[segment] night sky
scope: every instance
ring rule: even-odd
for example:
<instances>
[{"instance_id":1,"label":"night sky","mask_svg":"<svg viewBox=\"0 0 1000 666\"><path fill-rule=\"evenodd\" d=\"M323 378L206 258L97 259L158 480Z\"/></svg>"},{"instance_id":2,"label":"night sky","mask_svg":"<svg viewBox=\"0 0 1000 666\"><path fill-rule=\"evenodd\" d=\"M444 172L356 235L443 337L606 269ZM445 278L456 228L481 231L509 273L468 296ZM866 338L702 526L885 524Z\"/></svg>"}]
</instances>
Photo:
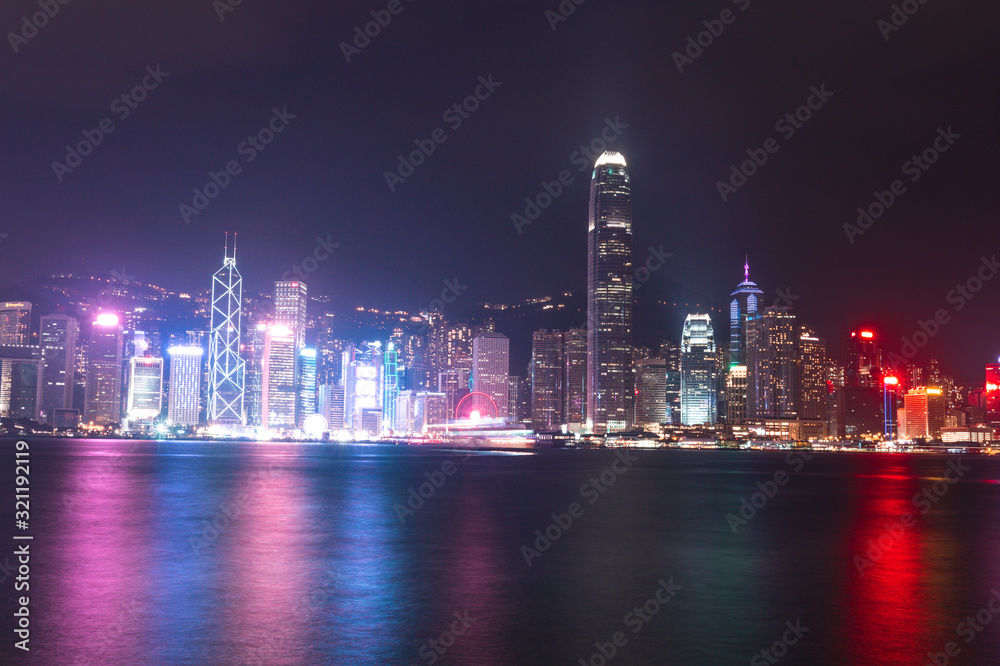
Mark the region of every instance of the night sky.
<instances>
[{"instance_id":1,"label":"night sky","mask_svg":"<svg viewBox=\"0 0 1000 666\"><path fill-rule=\"evenodd\" d=\"M989 281L971 300L948 292L977 274L983 258L1000 254L997 229L999 6L991 1L904 3L914 14L891 32L892 3L854 0L820 3L769 0L662 2L587 0L551 28L560 2L401 2L390 23L348 62L341 46L390 3L381 0L335 3L247 0L218 16L223 0L69 2L28 40L21 39L22 17L39 12L37 1L11 0L0 9L0 87L3 134L0 288L53 272L120 270L171 289L205 289L221 262L224 231L239 231L238 264L250 289L263 291L315 250L318 237L341 246L309 276L310 294L328 293L337 304L414 309L426 306L454 277L468 287L461 299L508 302L585 287L588 175L572 153L601 135L608 119L628 125L608 147L623 152L631 169L636 264L645 261L651 246L673 254L638 293L637 328L677 330L695 302L723 310L749 254L752 278L765 290L765 304L789 293L802 320L815 326L838 355L853 325L871 321L889 335L891 352L941 308L950 316L914 361L940 357L945 370L965 381L982 381L982 366L1000 356L997 328L1000 279ZM565 169L574 180L533 223L517 232L511 219ZM779 149L724 202L716 184L773 137ZM898 178L905 190L882 217L850 242L844 228ZM437 129L440 142L424 164L391 192L384 174ZM188 224L178 209L233 159L240 171ZM73 171L56 174L52 165L107 117L114 128ZM903 164L933 144L940 130L953 135L948 150L913 183ZM252 161L243 142L271 122L274 108L295 116ZM813 86L832 93L791 136L775 123L807 102ZM459 126L447 110L476 92L480 77L500 83ZM675 57L707 27L724 30L679 72ZM133 110L119 99L145 79L152 88Z\"/></svg>"}]
</instances>

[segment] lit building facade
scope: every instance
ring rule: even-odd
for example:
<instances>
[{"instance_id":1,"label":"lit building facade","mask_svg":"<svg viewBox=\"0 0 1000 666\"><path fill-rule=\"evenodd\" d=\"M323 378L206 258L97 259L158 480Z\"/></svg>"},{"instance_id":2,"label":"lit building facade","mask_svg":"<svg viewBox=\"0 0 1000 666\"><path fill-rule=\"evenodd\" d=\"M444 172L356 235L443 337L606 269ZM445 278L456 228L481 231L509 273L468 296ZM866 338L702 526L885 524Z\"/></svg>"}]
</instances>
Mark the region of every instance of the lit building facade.
<instances>
[{"instance_id":1,"label":"lit building facade","mask_svg":"<svg viewBox=\"0 0 1000 666\"><path fill-rule=\"evenodd\" d=\"M262 360L262 427L266 429L294 429L297 424L298 388L296 380L297 346L295 334L288 326L281 324L272 324L266 329L264 349Z\"/></svg>"},{"instance_id":2,"label":"lit building facade","mask_svg":"<svg viewBox=\"0 0 1000 666\"><path fill-rule=\"evenodd\" d=\"M636 363L635 380L636 386L635 393L635 424L649 427L668 422L667 389L668 372L666 359L642 359Z\"/></svg>"},{"instance_id":3,"label":"lit building facade","mask_svg":"<svg viewBox=\"0 0 1000 666\"><path fill-rule=\"evenodd\" d=\"M587 402L587 429L597 434L630 429L633 412L632 346L633 338L632 302L633 298L632 221L630 175L624 157L616 152L604 152L596 162L592 177L589 204L587 290L588 303Z\"/></svg>"},{"instance_id":4,"label":"lit building facade","mask_svg":"<svg viewBox=\"0 0 1000 666\"><path fill-rule=\"evenodd\" d=\"M169 424L189 427L198 425L200 412L201 385L204 350L199 346L177 346L167 349L170 360L170 380L168 398L167 420Z\"/></svg>"},{"instance_id":5,"label":"lit building facade","mask_svg":"<svg viewBox=\"0 0 1000 666\"><path fill-rule=\"evenodd\" d=\"M41 317L39 343L44 364L43 371L41 416L48 423L52 423L56 409L71 409L73 404L73 393L75 358L79 332L78 321L74 318L61 313Z\"/></svg>"},{"instance_id":6,"label":"lit building facade","mask_svg":"<svg viewBox=\"0 0 1000 666\"><path fill-rule=\"evenodd\" d=\"M472 391L487 394L497 404L497 418L504 419L508 418L509 398L509 340L505 335L498 333L487 333L473 339Z\"/></svg>"},{"instance_id":7,"label":"lit building facade","mask_svg":"<svg viewBox=\"0 0 1000 666\"><path fill-rule=\"evenodd\" d=\"M744 280L731 295L729 310L730 336L729 359L728 366L745 365L746 360L744 347L746 317L758 313L758 301L763 292L756 284L749 279L749 266L747 261L744 267Z\"/></svg>"},{"instance_id":8,"label":"lit building facade","mask_svg":"<svg viewBox=\"0 0 1000 666\"><path fill-rule=\"evenodd\" d=\"M563 401L563 418L565 423L582 425L586 421L587 415L586 403L587 389L587 331L582 329L570 329L563 334L563 376L564 380Z\"/></svg>"},{"instance_id":9,"label":"lit building facade","mask_svg":"<svg viewBox=\"0 0 1000 666\"><path fill-rule=\"evenodd\" d=\"M946 397L943 390L938 387L917 387L908 391L904 397L905 405L905 437L912 439L920 438L931 439L940 439L942 429L945 425L946 407Z\"/></svg>"},{"instance_id":10,"label":"lit building facade","mask_svg":"<svg viewBox=\"0 0 1000 666\"><path fill-rule=\"evenodd\" d=\"M692 314L687 316L682 333L680 357L681 369L680 376L681 423L688 426L714 424L716 419L716 350L711 319L709 314Z\"/></svg>"},{"instance_id":11,"label":"lit building facade","mask_svg":"<svg viewBox=\"0 0 1000 666\"><path fill-rule=\"evenodd\" d=\"M229 256L227 243L223 267L213 275L210 324L209 353L208 418L211 424L234 425L245 423L244 409L245 363L241 355L241 318L242 278L236 266L234 241L233 256Z\"/></svg>"},{"instance_id":12,"label":"lit building facade","mask_svg":"<svg viewBox=\"0 0 1000 666\"><path fill-rule=\"evenodd\" d=\"M562 407L563 403L563 337L561 332L544 330L534 332L532 340L531 375L532 394L531 399L532 410L531 419L531 427L536 430L545 430L557 428L563 423Z\"/></svg>"},{"instance_id":13,"label":"lit building facade","mask_svg":"<svg viewBox=\"0 0 1000 666\"><path fill-rule=\"evenodd\" d=\"M797 400L796 345L798 339L795 314L788 307L769 307L764 310L748 317L746 328L747 404L747 420L757 420L770 418L787 419L797 418Z\"/></svg>"},{"instance_id":14,"label":"lit building facade","mask_svg":"<svg viewBox=\"0 0 1000 666\"><path fill-rule=\"evenodd\" d=\"M0 417L41 421L42 382L44 363L39 346L25 345L0 346Z\"/></svg>"},{"instance_id":15,"label":"lit building facade","mask_svg":"<svg viewBox=\"0 0 1000 666\"><path fill-rule=\"evenodd\" d=\"M29 332L32 304L26 301L0 302L0 346L17 345L28 345L30 341Z\"/></svg>"},{"instance_id":16,"label":"lit building facade","mask_svg":"<svg viewBox=\"0 0 1000 666\"><path fill-rule=\"evenodd\" d=\"M811 328L801 327L798 343L798 369L799 399L798 416L803 419L820 419L826 421L827 415L827 396L826 369L828 365L825 340L821 339Z\"/></svg>"},{"instance_id":17,"label":"lit building facade","mask_svg":"<svg viewBox=\"0 0 1000 666\"><path fill-rule=\"evenodd\" d=\"M158 357L134 357L129 360L128 369L128 383L126 417L130 423L141 421L150 421L158 417L162 410L163 359Z\"/></svg>"},{"instance_id":18,"label":"lit building facade","mask_svg":"<svg viewBox=\"0 0 1000 666\"><path fill-rule=\"evenodd\" d=\"M306 418L317 412L317 354L316 349L303 347L298 350L298 369L299 373L298 392L297 423L301 428Z\"/></svg>"},{"instance_id":19,"label":"lit building facade","mask_svg":"<svg viewBox=\"0 0 1000 666\"><path fill-rule=\"evenodd\" d=\"M121 389L123 370L123 329L116 314L104 313L98 315L92 324L91 329L84 414L84 423L102 426L118 425L121 418Z\"/></svg>"}]
</instances>

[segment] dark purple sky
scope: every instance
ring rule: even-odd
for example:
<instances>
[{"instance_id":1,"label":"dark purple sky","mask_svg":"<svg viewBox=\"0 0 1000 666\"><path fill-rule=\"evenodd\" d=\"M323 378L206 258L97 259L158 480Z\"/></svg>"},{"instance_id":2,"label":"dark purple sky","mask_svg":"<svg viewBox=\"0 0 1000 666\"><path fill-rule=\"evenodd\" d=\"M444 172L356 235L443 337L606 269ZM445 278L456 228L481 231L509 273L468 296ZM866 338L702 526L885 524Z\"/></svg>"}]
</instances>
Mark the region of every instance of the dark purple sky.
<instances>
[{"instance_id":1,"label":"dark purple sky","mask_svg":"<svg viewBox=\"0 0 1000 666\"><path fill-rule=\"evenodd\" d=\"M0 288L55 271L120 269L168 287L205 288L221 258L223 231L240 231L239 264L250 288L263 289L316 249L318 236L340 245L309 279L311 293L328 293L340 303L412 308L427 305L455 277L468 286L462 299L507 301L585 287L587 178L570 158L575 149L599 136L608 117L629 125L610 146L625 153L632 172L636 261L644 262L650 245L674 254L641 291L640 299L707 303L721 309L741 275L745 253L769 303L789 288L797 310L839 349L855 321L874 320L897 342L942 308L951 318L916 356L918 363L937 355L952 373L971 382L1000 351L997 332L1000 279L988 282L971 300L947 295L976 274L984 256L1000 253L997 217L999 10L994 1L927 2L886 40L876 22L890 19L893 3L865 1L719 0L678 3L587 0L553 30L545 13L560 2L410 2L349 64L339 46L388 2L243 2L220 18L211 0L75 2L63 5L31 39L0 43L3 211L0 228ZM772 136L779 150L724 203L715 183ZM534 223L517 233L509 217L566 169L574 180ZM850 244L843 227L898 178L907 188L881 218ZM383 173L440 127L447 139L392 193ZM60 183L51 165L106 117L116 128ZM178 208L232 159L240 173L187 225ZM902 166L949 127L961 137L914 183ZM727 8L733 21L680 73L673 56ZM238 146L285 107L295 118L252 162ZM791 137L774 123L807 101L812 85L833 93ZM443 112L476 91L479 76L501 83L457 129ZM167 75L125 119L121 98L158 65ZM0 11L2 33L21 32L22 18L39 11L36 1L11 0ZM678 330L687 308L662 307L637 326Z\"/></svg>"}]
</instances>

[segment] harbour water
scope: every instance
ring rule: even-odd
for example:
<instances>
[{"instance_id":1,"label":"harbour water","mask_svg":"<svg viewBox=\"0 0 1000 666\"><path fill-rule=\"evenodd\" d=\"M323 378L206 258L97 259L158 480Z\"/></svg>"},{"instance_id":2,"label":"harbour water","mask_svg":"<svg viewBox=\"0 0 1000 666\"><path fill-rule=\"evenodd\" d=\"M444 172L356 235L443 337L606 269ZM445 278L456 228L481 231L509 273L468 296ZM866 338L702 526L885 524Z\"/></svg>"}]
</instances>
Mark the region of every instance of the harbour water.
<instances>
[{"instance_id":1,"label":"harbour water","mask_svg":"<svg viewBox=\"0 0 1000 666\"><path fill-rule=\"evenodd\" d=\"M0 441L4 463L2 552L3 661L45 664L459 664L909 664L940 663L991 664L1000 657L1000 588L1000 458L972 456L657 450L551 450L517 454L374 445L30 439L30 527L14 530L14 441ZM13 612L19 596L30 596L30 653L16 649ZM15 534L31 534L29 590L16 591Z\"/></svg>"}]
</instances>

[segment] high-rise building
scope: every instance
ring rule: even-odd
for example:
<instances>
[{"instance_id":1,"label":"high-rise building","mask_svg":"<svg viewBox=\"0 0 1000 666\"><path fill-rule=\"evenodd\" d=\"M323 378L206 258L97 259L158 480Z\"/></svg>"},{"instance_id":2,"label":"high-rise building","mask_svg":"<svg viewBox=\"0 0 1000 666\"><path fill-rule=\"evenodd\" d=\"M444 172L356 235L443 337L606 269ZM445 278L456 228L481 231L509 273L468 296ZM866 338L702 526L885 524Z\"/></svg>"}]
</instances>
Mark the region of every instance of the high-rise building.
<instances>
[{"instance_id":1,"label":"high-rise building","mask_svg":"<svg viewBox=\"0 0 1000 666\"><path fill-rule=\"evenodd\" d=\"M32 303L24 301L0 302L0 346L17 345L28 345L30 341L29 331Z\"/></svg>"},{"instance_id":2,"label":"high-rise building","mask_svg":"<svg viewBox=\"0 0 1000 666\"><path fill-rule=\"evenodd\" d=\"M317 382L316 378L317 360L317 354L316 349L303 347L298 350L298 367L299 371L298 390L298 403L297 424L302 427L306 418L316 413L317 409Z\"/></svg>"},{"instance_id":3,"label":"high-rise building","mask_svg":"<svg viewBox=\"0 0 1000 666\"><path fill-rule=\"evenodd\" d=\"M0 417L41 421L42 382L44 363L39 346L23 345L0 346Z\"/></svg>"},{"instance_id":4,"label":"high-rise building","mask_svg":"<svg viewBox=\"0 0 1000 666\"><path fill-rule=\"evenodd\" d=\"M727 422L731 425L742 425L746 423L747 417L747 367L743 365L735 365L729 367L726 374L727 410Z\"/></svg>"},{"instance_id":5,"label":"high-rise building","mask_svg":"<svg viewBox=\"0 0 1000 666\"><path fill-rule=\"evenodd\" d=\"M654 358L641 360L636 363L635 380L636 385L635 408L635 424L651 427L668 422L667 389L668 372L667 367L667 360Z\"/></svg>"},{"instance_id":6,"label":"high-rise building","mask_svg":"<svg viewBox=\"0 0 1000 666\"><path fill-rule=\"evenodd\" d=\"M827 396L826 370L827 364L825 340L817 336L814 330L804 326L800 330L798 346L798 393L799 399L798 416L803 419L811 419L826 420Z\"/></svg>"},{"instance_id":7,"label":"high-rise building","mask_svg":"<svg viewBox=\"0 0 1000 666\"><path fill-rule=\"evenodd\" d=\"M339 430L344 428L344 387L336 384L320 384L318 391L318 396L319 412L327 421L329 430Z\"/></svg>"},{"instance_id":8,"label":"high-rise building","mask_svg":"<svg viewBox=\"0 0 1000 666\"><path fill-rule=\"evenodd\" d=\"M366 431L373 436L381 433L381 387L383 356L382 343L378 341L364 343L359 347L352 345L344 351L341 375L344 379L345 405L344 416L345 428L357 431ZM379 428L373 429L376 422Z\"/></svg>"},{"instance_id":9,"label":"high-rise building","mask_svg":"<svg viewBox=\"0 0 1000 666\"><path fill-rule=\"evenodd\" d=\"M168 349L170 360L170 382L168 396L167 422L172 425L195 426L199 424L202 370L204 351L201 346L175 346Z\"/></svg>"},{"instance_id":10,"label":"high-rise building","mask_svg":"<svg viewBox=\"0 0 1000 666\"><path fill-rule=\"evenodd\" d=\"M730 326L729 366L744 365L746 361L744 347L745 329L747 317L758 312L758 297L764 293L756 284L749 279L749 266L747 260L744 267L744 280L731 295L729 318Z\"/></svg>"},{"instance_id":11,"label":"high-rise building","mask_svg":"<svg viewBox=\"0 0 1000 666\"><path fill-rule=\"evenodd\" d=\"M633 267L632 260L632 216L629 172L624 157L616 152L605 152L596 161L591 182L588 229L588 349L587 372L587 428L596 433L628 430L633 413L632 346L633 339L632 318Z\"/></svg>"},{"instance_id":12,"label":"high-rise building","mask_svg":"<svg viewBox=\"0 0 1000 666\"><path fill-rule=\"evenodd\" d=\"M297 425L298 386L296 382L297 345L294 331L284 324L273 324L267 327L262 360L262 427L266 429L294 429Z\"/></svg>"},{"instance_id":13,"label":"high-rise building","mask_svg":"<svg viewBox=\"0 0 1000 666\"><path fill-rule=\"evenodd\" d=\"M121 414L121 391L123 360L123 331L118 315L103 313L98 315L92 324L89 345L89 360L87 370L87 383L84 414L84 423L102 426L112 426L119 425Z\"/></svg>"},{"instance_id":14,"label":"high-rise building","mask_svg":"<svg viewBox=\"0 0 1000 666\"><path fill-rule=\"evenodd\" d=\"M798 339L794 313L787 307L772 306L747 318L746 322L747 418L753 420L773 418L788 419L797 417L797 403L796 344Z\"/></svg>"},{"instance_id":15,"label":"high-rise building","mask_svg":"<svg viewBox=\"0 0 1000 666\"><path fill-rule=\"evenodd\" d=\"M71 409L73 404L74 365L79 329L77 320L64 314L54 314L41 317L39 343L44 364L42 386L42 418L49 423L53 423L54 409Z\"/></svg>"},{"instance_id":16,"label":"high-rise building","mask_svg":"<svg viewBox=\"0 0 1000 666\"><path fill-rule=\"evenodd\" d=\"M985 420L988 425L996 427L1000 425L1000 360L998 363L986 365L985 382L983 395L985 414Z\"/></svg>"},{"instance_id":17,"label":"high-rise building","mask_svg":"<svg viewBox=\"0 0 1000 666\"><path fill-rule=\"evenodd\" d=\"M905 437L912 439L920 438L939 439L941 435L941 429L945 426L946 404L946 397L942 389L938 387L919 387L909 390L904 397L905 405Z\"/></svg>"},{"instance_id":18,"label":"high-rise building","mask_svg":"<svg viewBox=\"0 0 1000 666\"><path fill-rule=\"evenodd\" d=\"M563 423L562 409L564 380L563 373L563 337L562 332L543 329L535 332L532 339L531 373L532 381L532 406L531 427L536 430L547 430L557 428Z\"/></svg>"},{"instance_id":19,"label":"high-rise building","mask_svg":"<svg viewBox=\"0 0 1000 666\"><path fill-rule=\"evenodd\" d=\"M300 348L305 345L305 339L307 316L307 288L305 283L300 281L277 281L275 285L275 310L274 323L286 326L293 331L297 347Z\"/></svg>"},{"instance_id":20,"label":"high-rise building","mask_svg":"<svg viewBox=\"0 0 1000 666\"><path fill-rule=\"evenodd\" d=\"M716 423L716 350L713 329L710 314L692 314L687 316L682 333L680 361L681 365L680 393L681 407L681 424L690 426Z\"/></svg>"},{"instance_id":21,"label":"high-rise building","mask_svg":"<svg viewBox=\"0 0 1000 666\"><path fill-rule=\"evenodd\" d=\"M473 340L472 391L486 394L496 403L498 419L508 418L509 386L509 340L505 335L498 333L487 333Z\"/></svg>"},{"instance_id":22,"label":"high-rise building","mask_svg":"<svg viewBox=\"0 0 1000 666\"><path fill-rule=\"evenodd\" d=\"M128 371L128 383L126 417L129 422L144 421L150 421L158 417L162 409L163 358L154 357L134 357L129 360Z\"/></svg>"},{"instance_id":23,"label":"high-rise building","mask_svg":"<svg viewBox=\"0 0 1000 666\"><path fill-rule=\"evenodd\" d=\"M245 367L245 378L244 407L246 415L246 425L253 427L260 427L263 422L263 386L264 382L263 367L264 352L268 325L262 322L248 329L243 348Z\"/></svg>"},{"instance_id":24,"label":"high-rise building","mask_svg":"<svg viewBox=\"0 0 1000 666\"><path fill-rule=\"evenodd\" d=\"M212 293L211 326L209 346L208 420L214 424L234 425L244 423L244 381L245 363L241 356L241 316L242 278L236 267L234 240L233 257L229 256L227 242L223 267L213 275Z\"/></svg>"},{"instance_id":25,"label":"high-rise building","mask_svg":"<svg viewBox=\"0 0 1000 666\"><path fill-rule=\"evenodd\" d=\"M882 386L883 359L882 350L878 342L878 337L873 330L865 328L860 330L852 331L849 345L846 378L846 386L853 387L875 388L880 391Z\"/></svg>"},{"instance_id":26,"label":"high-rise building","mask_svg":"<svg viewBox=\"0 0 1000 666\"><path fill-rule=\"evenodd\" d=\"M395 428L396 418L396 407L397 399L400 389L400 377L398 361L399 357L395 342L389 341L386 346L383 358L382 395L381 401L383 408L383 428L387 432Z\"/></svg>"},{"instance_id":27,"label":"high-rise building","mask_svg":"<svg viewBox=\"0 0 1000 666\"><path fill-rule=\"evenodd\" d=\"M462 397L470 392L471 368L460 367L449 370L444 370L438 373L437 383L438 391L446 396L446 403L449 414L454 415L455 408ZM415 391L418 389L410 389L409 390Z\"/></svg>"},{"instance_id":28,"label":"high-rise building","mask_svg":"<svg viewBox=\"0 0 1000 666\"><path fill-rule=\"evenodd\" d=\"M587 417L586 403L587 389L587 331L582 329L570 329L563 334L563 376L564 380L563 401L563 422L569 424L583 424Z\"/></svg>"}]
</instances>

